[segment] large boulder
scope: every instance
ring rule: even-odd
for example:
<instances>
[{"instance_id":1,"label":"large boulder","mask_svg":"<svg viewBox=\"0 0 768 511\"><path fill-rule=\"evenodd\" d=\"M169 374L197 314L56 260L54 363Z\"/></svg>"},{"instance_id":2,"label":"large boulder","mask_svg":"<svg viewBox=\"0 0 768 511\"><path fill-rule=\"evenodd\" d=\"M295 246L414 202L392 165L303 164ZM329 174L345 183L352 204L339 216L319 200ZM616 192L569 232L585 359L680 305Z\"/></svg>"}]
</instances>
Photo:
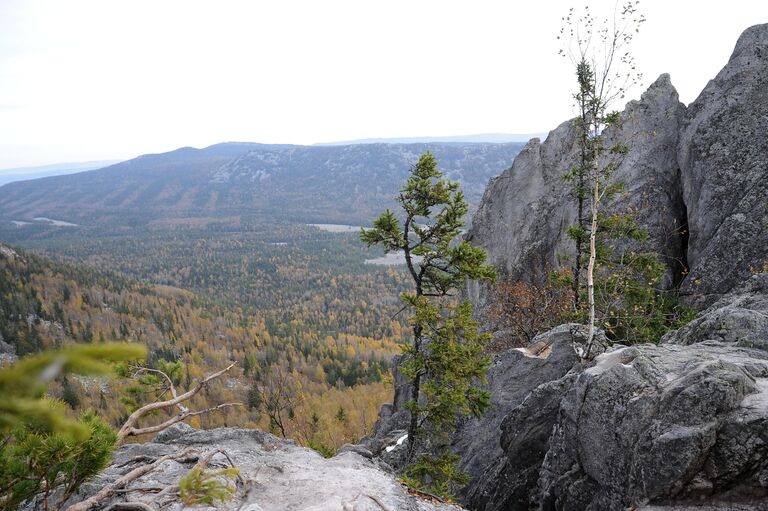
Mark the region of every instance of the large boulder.
<instances>
[{"instance_id":1,"label":"large boulder","mask_svg":"<svg viewBox=\"0 0 768 511\"><path fill-rule=\"evenodd\" d=\"M714 340L726 343L734 343L738 346L762 348L768 350L768 273L761 273L753 276L746 282L721 298L701 313L692 321L678 330L668 334L662 339L662 343L681 344L688 345L709 340Z\"/></svg>"},{"instance_id":2,"label":"large boulder","mask_svg":"<svg viewBox=\"0 0 768 511\"><path fill-rule=\"evenodd\" d=\"M649 504L669 505L695 501L719 501L756 506L768 496L768 352L715 341L706 341L689 345L646 345L617 348L598 357L594 366L581 373L560 403L560 414L540 474L538 503L543 510L617 510Z\"/></svg>"},{"instance_id":3,"label":"large boulder","mask_svg":"<svg viewBox=\"0 0 768 511\"><path fill-rule=\"evenodd\" d=\"M742 34L728 63L688 108L686 124L680 138L678 160L680 164L685 203L688 210L690 233L688 255L691 271L681 289L690 304L700 307L708 305L746 279L754 269L763 267L767 260L768 232L768 98L768 23L751 27Z\"/></svg>"},{"instance_id":4,"label":"large boulder","mask_svg":"<svg viewBox=\"0 0 768 511\"><path fill-rule=\"evenodd\" d=\"M521 499L528 500L530 490L535 489L536 475L546 450L546 443L557 417L557 381L565 387L570 377L582 368L581 357L586 351L586 328L576 324L564 324L538 336L527 347L508 350L498 355L489 371L487 388L491 393L491 407L481 419L464 421L454 436L453 450L461 456L459 467L473 478L465 493L465 500L472 508L505 509L498 506L501 501L506 505L522 495ZM527 405L531 393L548 394L551 407L539 406L533 409ZM602 352L607 343L600 331L592 350L594 354ZM542 406L544 399L534 401ZM517 419L510 419L510 414L516 414ZM504 432L500 442L499 437L500 429Z\"/></svg>"}]
</instances>

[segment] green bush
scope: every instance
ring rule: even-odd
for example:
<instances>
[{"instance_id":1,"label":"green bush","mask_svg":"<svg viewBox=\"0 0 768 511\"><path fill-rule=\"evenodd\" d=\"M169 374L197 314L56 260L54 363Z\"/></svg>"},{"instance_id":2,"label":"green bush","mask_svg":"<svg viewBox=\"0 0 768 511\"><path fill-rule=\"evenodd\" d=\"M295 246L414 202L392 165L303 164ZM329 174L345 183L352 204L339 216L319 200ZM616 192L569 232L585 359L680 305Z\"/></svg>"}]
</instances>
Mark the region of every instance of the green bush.
<instances>
[{"instance_id":1,"label":"green bush","mask_svg":"<svg viewBox=\"0 0 768 511\"><path fill-rule=\"evenodd\" d=\"M98 418L91 409L81 415L77 425L89 433L86 441L69 433L57 433L44 421L31 421L13 430L0 450L0 509L15 510L20 504L38 494L47 500L53 489L61 485L64 491L53 506L56 510L89 478L95 475L108 465L117 440L116 434L108 425ZM60 407L61 403L49 400L52 410Z\"/></svg>"}]
</instances>

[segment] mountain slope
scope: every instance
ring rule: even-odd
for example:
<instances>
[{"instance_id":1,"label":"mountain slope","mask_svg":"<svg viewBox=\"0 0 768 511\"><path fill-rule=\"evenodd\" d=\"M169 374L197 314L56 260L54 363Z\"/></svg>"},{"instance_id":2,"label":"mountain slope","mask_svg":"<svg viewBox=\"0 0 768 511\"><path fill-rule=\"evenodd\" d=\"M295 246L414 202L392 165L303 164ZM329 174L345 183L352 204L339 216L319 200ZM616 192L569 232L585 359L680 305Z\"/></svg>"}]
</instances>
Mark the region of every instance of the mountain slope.
<instances>
[{"instance_id":1,"label":"mountain slope","mask_svg":"<svg viewBox=\"0 0 768 511\"><path fill-rule=\"evenodd\" d=\"M10 184L0 188L0 218L7 220L28 220L38 217L61 219L84 225L141 225L162 219L164 223L188 223L191 218L204 225L214 222L234 227L256 219L350 223L355 224L367 222L384 208L393 207L393 199L411 166L424 151L433 151L449 178L461 181L470 203L477 204L489 178L502 172L519 151L521 144L379 144L317 147L226 143L202 149L184 148L158 155L147 155L103 169L78 174Z\"/></svg>"}]
</instances>

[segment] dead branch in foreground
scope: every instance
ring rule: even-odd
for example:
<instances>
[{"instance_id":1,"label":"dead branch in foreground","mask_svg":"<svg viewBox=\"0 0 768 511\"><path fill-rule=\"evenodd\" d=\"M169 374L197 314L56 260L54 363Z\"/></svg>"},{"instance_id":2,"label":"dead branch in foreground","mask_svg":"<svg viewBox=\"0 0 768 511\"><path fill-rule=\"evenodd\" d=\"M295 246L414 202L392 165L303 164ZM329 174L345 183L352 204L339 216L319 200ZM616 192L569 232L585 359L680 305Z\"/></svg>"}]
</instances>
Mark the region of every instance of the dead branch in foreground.
<instances>
[{"instance_id":1,"label":"dead branch in foreground","mask_svg":"<svg viewBox=\"0 0 768 511\"><path fill-rule=\"evenodd\" d=\"M182 394L178 394L171 378L163 372L153 369L139 368L138 372L148 372L160 374L168 383L172 398L167 400L153 402L139 408L130 415L117 434L119 444L127 437L150 433L157 433L192 416L208 413L230 406L242 406L242 403L226 403L200 411L191 411L181 404L197 394L212 381L226 373L234 367L234 362L227 367L210 375L196 383L194 387ZM140 428L136 426L140 418L153 411L177 406L180 411L177 415L158 425Z\"/></svg>"},{"instance_id":2,"label":"dead branch in foreground","mask_svg":"<svg viewBox=\"0 0 768 511\"><path fill-rule=\"evenodd\" d=\"M179 452L159 457L152 463L135 468L112 483L104 487L97 493L89 498L68 507L65 511L87 511L97 506L133 481L145 475L153 470L162 463L169 460L180 462L198 461L199 459L192 448L187 448Z\"/></svg>"}]
</instances>

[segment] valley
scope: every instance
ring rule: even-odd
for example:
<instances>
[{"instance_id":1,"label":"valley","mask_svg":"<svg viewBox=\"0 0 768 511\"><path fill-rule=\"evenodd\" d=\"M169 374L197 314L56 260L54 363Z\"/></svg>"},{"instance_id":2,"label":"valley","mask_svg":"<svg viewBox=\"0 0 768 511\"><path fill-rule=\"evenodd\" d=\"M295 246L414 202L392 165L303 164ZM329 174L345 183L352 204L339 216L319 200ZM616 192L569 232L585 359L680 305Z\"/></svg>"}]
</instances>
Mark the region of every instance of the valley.
<instances>
[{"instance_id":1,"label":"valley","mask_svg":"<svg viewBox=\"0 0 768 511\"><path fill-rule=\"evenodd\" d=\"M145 156L105 169L0 187L0 215L0 242L24 248L19 257L1 260L9 288L22 283L30 290L26 300L6 292L2 308L6 321L2 337L20 355L73 342L137 341L149 345L151 363L182 362L188 380L235 361L239 366L228 383L215 386L195 404L203 408L215 402L241 401L247 406L197 418L195 425L207 427L235 424L270 430L329 453L372 432L380 405L392 399L391 359L410 330L398 297L409 288L402 256L368 249L359 240L359 225L367 225L375 213L389 207L412 157L423 145L306 148L249 144L225 144L211 148ZM511 162L520 145L438 145L430 147L444 155L454 177L463 180L475 205L488 179ZM129 393L129 382L111 381L105 394L103 385L86 380L67 383L67 393L77 396L77 408L93 406L115 425L126 415L127 404L108 397ZM288 389L286 417L279 425L271 418L257 389L271 388L276 382ZM282 173L281 184L253 178L268 164L272 175ZM312 213L313 204L320 204L324 216ZM194 196L190 208L182 207L185 199ZM211 200L217 193L228 201ZM229 201L237 193L242 201Z\"/></svg>"}]
</instances>

